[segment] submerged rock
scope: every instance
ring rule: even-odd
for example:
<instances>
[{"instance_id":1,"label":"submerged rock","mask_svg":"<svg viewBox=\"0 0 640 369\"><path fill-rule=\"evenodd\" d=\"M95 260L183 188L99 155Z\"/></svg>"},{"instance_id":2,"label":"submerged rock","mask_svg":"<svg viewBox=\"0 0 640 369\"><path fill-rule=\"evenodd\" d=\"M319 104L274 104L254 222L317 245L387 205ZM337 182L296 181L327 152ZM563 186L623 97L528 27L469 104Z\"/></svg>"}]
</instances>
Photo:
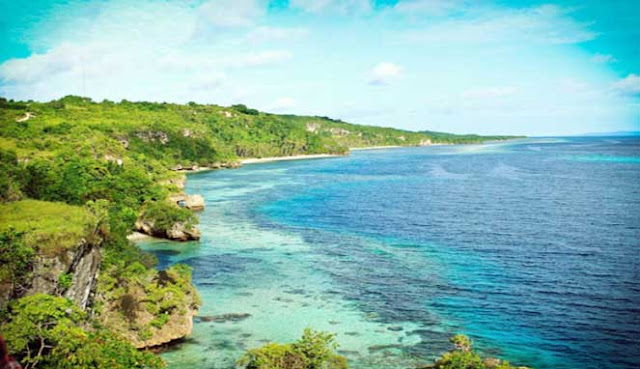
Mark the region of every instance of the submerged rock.
<instances>
[{"instance_id":1,"label":"submerged rock","mask_svg":"<svg viewBox=\"0 0 640 369\"><path fill-rule=\"evenodd\" d=\"M238 322L246 319L252 316L248 313L228 313L226 314L217 315L211 316L202 316L198 318L199 321L204 322L211 322L222 323L231 321L232 322Z\"/></svg>"}]
</instances>

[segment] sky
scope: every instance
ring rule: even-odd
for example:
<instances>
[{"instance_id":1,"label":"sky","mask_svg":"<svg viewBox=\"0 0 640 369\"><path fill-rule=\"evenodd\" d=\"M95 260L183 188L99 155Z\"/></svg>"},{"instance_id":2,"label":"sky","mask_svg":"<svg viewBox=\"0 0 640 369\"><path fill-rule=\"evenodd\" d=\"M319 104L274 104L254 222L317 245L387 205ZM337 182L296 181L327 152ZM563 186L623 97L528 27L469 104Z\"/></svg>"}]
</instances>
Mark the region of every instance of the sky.
<instances>
[{"instance_id":1,"label":"sky","mask_svg":"<svg viewBox=\"0 0 640 369\"><path fill-rule=\"evenodd\" d=\"M198 102L225 105L241 103L266 112L328 116L354 123L459 133L549 135L564 135L607 131L640 130L640 0L559 0L554 2L527 0L175 0L0 0L0 95L10 99L47 101L71 94L116 101Z\"/></svg>"}]
</instances>

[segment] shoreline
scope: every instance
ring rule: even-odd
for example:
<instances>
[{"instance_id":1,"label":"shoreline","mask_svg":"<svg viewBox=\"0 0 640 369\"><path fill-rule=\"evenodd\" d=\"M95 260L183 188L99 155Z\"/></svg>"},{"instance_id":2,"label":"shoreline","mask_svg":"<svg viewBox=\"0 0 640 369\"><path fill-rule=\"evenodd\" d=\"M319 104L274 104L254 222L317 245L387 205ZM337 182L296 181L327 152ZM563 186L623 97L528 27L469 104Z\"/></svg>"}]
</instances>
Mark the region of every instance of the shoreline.
<instances>
[{"instance_id":1,"label":"shoreline","mask_svg":"<svg viewBox=\"0 0 640 369\"><path fill-rule=\"evenodd\" d=\"M282 161L301 160L326 158L347 156L348 155L334 154L312 154L308 155L299 155L287 156L275 157L253 158L249 158L241 159L239 162L244 165L247 164L255 164L271 162Z\"/></svg>"},{"instance_id":2,"label":"shoreline","mask_svg":"<svg viewBox=\"0 0 640 369\"><path fill-rule=\"evenodd\" d=\"M380 146L360 147L355 147L349 148L350 151L354 151L373 150L379 150L397 148L410 147L414 147L412 146L411 146L389 145L391 146Z\"/></svg>"},{"instance_id":3,"label":"shoreline","mask_svg":"<svg viewBox=\"0 0 640 369\"><path fill-rule=\"evenodd\" d=\"M130 234L127 237L128 240L134 242L146 239L153 238L155 237L136 231L135 231Z\"/></svg>"}]
</instances>

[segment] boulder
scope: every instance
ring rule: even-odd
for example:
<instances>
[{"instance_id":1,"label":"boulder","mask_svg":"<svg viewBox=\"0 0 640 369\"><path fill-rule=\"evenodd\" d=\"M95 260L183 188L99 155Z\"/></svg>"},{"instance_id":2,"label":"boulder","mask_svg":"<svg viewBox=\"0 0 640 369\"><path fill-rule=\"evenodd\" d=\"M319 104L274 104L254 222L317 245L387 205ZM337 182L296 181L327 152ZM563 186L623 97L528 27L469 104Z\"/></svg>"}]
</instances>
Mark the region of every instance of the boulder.
<instances>
[{"instance_id":1,"label":"boulder","mask_svg":"<svg viewBox=\"0 0 640 369\"><path fill-rule=\"evenodd\" d=\"M162 238L178 241L187 241L200 239L201 234L198 228L194 226L189 227L183 222L174 223L170 229L166 230L156 228L154 223L152 221L144 220L138 220L135 224L136 231L152 236Z\"/></svg>"},{"instance_id":2,"label":"boulder","mask_svg":"<svg viewBox=\"0 0 640 369\"><path fill-rule=\"evenodd\" d=\"M204 210L205 206L204 198L200 195L199 194L196 194L192 195L187 195L185 201L185 207L188 209L196 211L203 210Z\"/></svg>"}]
</instances>

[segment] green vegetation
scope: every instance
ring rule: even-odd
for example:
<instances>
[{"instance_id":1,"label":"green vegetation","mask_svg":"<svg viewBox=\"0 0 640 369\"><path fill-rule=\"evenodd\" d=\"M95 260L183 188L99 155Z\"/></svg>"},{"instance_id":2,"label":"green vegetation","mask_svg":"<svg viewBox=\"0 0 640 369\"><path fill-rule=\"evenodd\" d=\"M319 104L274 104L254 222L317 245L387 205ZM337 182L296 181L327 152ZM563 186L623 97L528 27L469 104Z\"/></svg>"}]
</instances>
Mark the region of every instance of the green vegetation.
<instances>
[{"instance_id":1,"label":"green vegetation","mask_svg":"<svg viewBox=\"0 0 640 369\"><path fill-rule=\"evenodd\" d=\"M89 239L95 231L96 219L92 213L85 208L62 203L31 200L23 200L4 204L0 204L0 232L5 232L12 229L19 233L24 235L24 242L31 247L37 247L38 251L49 255L58 254L67 249L75 246L83 239Z\"/></svg>"},{"instance_id":2,"label":"green vegetation","mask_svg":"<svg viewBox=\"0 0 640 369\"><path fill-rule=\"evenodd\" d=\"M33 267L33 258L36 251L24 241L24 233L16 231L12 228L0 232L0 286L8 292L6 298L14 298L22 295L29 288Z\"/></svg>"},{"instance_id":3,"label":"green vegetation","mask_svg":"<svg viewBox=\"0 0 640 369\"><path fill-rule=\"evenodd\" d=\"M19 361L23 363L25 369L34 368L52 369L91 368L110 369L163 368L164 364L161 359L150 353L137 350L125 341L87 318L85 313L68 300L44 294L36 294L16 301L10 305L6 320L0 327L11 351Z\"/></svg>"},{"instance_id":4,"label":"green vegetation","mask_svg":"<svg viewBox=\"0 0 640 369\"><path fill-rule=\"evenodd\" d=\"M427 367L433 369L517 369L511 365L506 361L493 358L483 358L478 354L472 350L472 341L466 336L458 334L450 339L451 343L455 345L455 349L442 355L439 359L437 359L435 364ZM517 367L519 368L526 369L525 367Z\"/></svg>"},{"instance_id":5,"label":"green vegetation","mask_svg":"<svg viewBox=\"0 0 640 369\"><path fill-rule=\"evenodd\" d=\"M260 348L249 350L241 360L237 363L247 369L347 369L347 359L335 353L338 345L335 341L335 335L322 332L315 332L307 327L299 340L291 344L284 344L270 343Z\"/></svg>"},{"instance_id":6,"label":"green vegetation","mask_svg":"<svg viewBox=\"0 0 640 369\"><path fill-rule=\"evenodd\" d=\"M499 141L511 139L524 138L524 136L483 136L472 134L462 134L464 135L430 131L421 131L421 133L425 134L432 137L433 142L441 143L454 144L475 144L482 143L488 141Z\"/></svg>"},{"instance_id":7,"label":"green vegetation","mask_svg":"<svg viewBox=\"0 0 640 369\"><path fill-rule=\"evenodd\" d=\"M188 229L197 224L197 219L193 213L187 209L176 207L175 205L164 202L152 202L143 207L142 213L140 219L144 221L150 221L154 223L154 229L158 231L162 234L170 230L173 225L177 223L182 223L187 225Z\"/></svg>"},{"instance_id":8,"label":"green vegetation","mask_svg":"<svg viewBox=\"0 0 640 369\"><path fill-rule=\"evenodd\" d=\"M180 320L186 324L186 320L191 318L191 311L196 310L201 303L198 293L191 283L191 269L187 266L178 264L164 271L157 271L138 262L128 265L112 265L100 279L97 289L100 297L96 304L96 311L100 313L100 319L113 330L139 346L151 338L154 333L165 326L172 319Z\"/></svg>"}]
</instances>

